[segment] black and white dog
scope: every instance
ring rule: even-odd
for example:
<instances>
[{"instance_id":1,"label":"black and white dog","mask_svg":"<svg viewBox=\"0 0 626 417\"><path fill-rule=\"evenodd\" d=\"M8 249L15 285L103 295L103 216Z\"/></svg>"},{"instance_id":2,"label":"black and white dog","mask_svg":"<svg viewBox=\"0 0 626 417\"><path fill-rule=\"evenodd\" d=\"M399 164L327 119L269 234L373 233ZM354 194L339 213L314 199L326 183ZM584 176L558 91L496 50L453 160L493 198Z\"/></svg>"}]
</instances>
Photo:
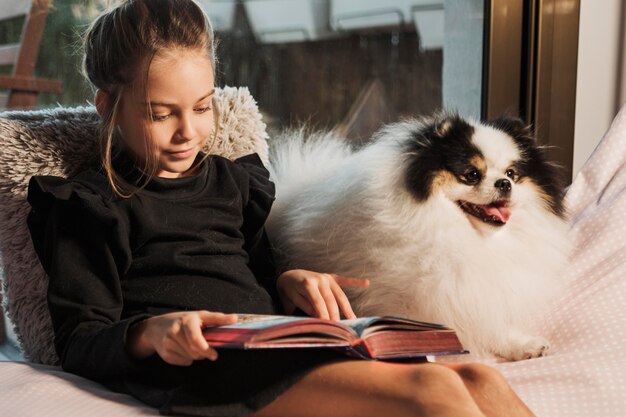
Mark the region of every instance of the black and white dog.
<instances>
[{"instance_id":1,"label":"black and white dog","mask_svg":"<svg viewBox=\"0 0 626 417\"><path fill-rule=\"evenodd\" d=\"M332 134L292 132L271 143L270 170L277 189L277 198L267 224L269 237L276 249L278 260L288 266L370 279L369 289L346 291L357 315L397 315L444 324L456 329L465 347L482 353L489 352L512 361L544 355L550 347L547 339L529 334L528 325L562 289L561 272L567 259L568 247L561 186L556 169L548 160L526 126L520 120L504 118L488 123L471 122L456 115L439 114L429 118L408 120L383 127L368 145L356 151Z\"/></svg>"}]
</instances>

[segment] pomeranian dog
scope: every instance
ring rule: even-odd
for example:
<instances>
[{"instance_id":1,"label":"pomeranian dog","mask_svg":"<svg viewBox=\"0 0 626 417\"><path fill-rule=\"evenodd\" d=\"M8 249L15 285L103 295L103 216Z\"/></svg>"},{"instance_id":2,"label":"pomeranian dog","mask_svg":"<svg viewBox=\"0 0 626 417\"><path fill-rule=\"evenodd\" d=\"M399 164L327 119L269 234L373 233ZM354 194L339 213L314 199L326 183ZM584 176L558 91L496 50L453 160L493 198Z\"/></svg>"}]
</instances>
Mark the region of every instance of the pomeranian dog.
<instances>
[{"instance_id":1,"label":"pomeranian dog","mask_svg":"<svg viewBox=\"0 0 626 417\"><path fill-rule=\"evenodd\" d=\"M472 352L493 354L508 360L517 360L545 355L550 347L548 340L530 333L529 326L562 290L562 273L569 249L562 197L563 190L558 171L521 120L508 118L482 123L466 120L454 114L441 113L428 118L408 120L383 127L366 146L355 150L344 140L329 133L307 134L303 131L290 132L270 143L270 171L277 188L276 200L267 223L268 236L276 252L277 262L287 268L300 268L370 279L369 289L345 290L357 315L396 315L448 325L456 330L464 346Z\"/></svg>"}]
</instances>

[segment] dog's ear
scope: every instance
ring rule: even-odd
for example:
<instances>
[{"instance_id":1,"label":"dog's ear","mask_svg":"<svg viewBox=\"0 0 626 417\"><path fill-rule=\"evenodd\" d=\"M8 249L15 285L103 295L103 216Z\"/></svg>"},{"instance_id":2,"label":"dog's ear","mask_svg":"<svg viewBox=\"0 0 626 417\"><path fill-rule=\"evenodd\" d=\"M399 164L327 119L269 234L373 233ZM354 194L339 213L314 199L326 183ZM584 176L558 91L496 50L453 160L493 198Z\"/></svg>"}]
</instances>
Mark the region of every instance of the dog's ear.
<instances>
[{"instance_id":1,"label":"dog's ear","mask_svg":"<svg viewBox=\"0 0 626 417\"><path fill-rule=\"evenodd\" d=\"M436 135L443 138L449 134L451 129L452 129L453 124L453 120L449 117L447 117L437 122L439 123L436 124L435 131Z\"/></svg>"},{"instance_id":2,"label":"dog's ear","mask_svg":"<svg viewBox=\"0 0 626 417\"><path fill-rule=\"evenodd\" d=\"M531 126L527 125L523 120L518 117L503 116L486 123L489 125L508 134L517 139L529 139L535 142L535 135Z\"/></svg>"},{"instance_id":3,"label":"dog's ear","mask_svg":"<svg viewBox=\"0 0 626 417\"><path fill-rule=\"evenodd\" d=\"M518 162L520 171L526 176L532 179L537 186L542 189L543 199L549 209L555 214L560 217L564 217L565 209L563 202L565 179L562 171L559 165L549 160L545 148L540 145L531 127L527 125L524 121L516 117L508 117L504 116L487 123L487 125L504 132L512 137L521 152L521 158Z\"/></svg>"},{"instance_id":4,"label":"dog's ear","mask_svg":"<svg viewBox=\"0 0 626 417\"><path fill-rule=\"evenodd\" d=\"M511 136L521 150L526 153L533 149L537 149L541 147L531 126L527 125L523 120L517 117L504 116L487 123L488 125L505 133Z\"/></svg>"},{"instance_id":5,"label":"dog's ear","mask_svg":"<svg viewBox=\"0 0 626 417\"><path fill-rule=\"evenodd\" d=\"M432 123L434 135L439 138L443 138L460 136L464 136L473 132L473 126L466 120L456 113L443 113L436 116Z\"/></svg>"},{"instance_id":6,"label":"dog's ear","mask_svg":"<svg viewBox=\"0 0 626 417\"><path fill-rule=\"evenodd\" d=\"M535 137L533 132L531 126L527 125L523 120L517 117L507 116L503 116L486 123L489 125L499 130L503 131L513 137L517 139L523 138L530 139L534 140Z\"/></svg>"}]
</instances>

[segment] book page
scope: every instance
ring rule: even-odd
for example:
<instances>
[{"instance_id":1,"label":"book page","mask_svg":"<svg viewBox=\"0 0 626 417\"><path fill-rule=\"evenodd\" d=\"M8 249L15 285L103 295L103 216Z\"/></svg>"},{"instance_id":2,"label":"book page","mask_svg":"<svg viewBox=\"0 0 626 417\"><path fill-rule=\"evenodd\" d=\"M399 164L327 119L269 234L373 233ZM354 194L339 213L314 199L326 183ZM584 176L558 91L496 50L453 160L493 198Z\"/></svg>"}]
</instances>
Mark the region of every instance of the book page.
<instances>
[{"instance_id":1,"label":"book page","mask_svg":"<svg viewBox=\"0 0 626 417\"><path fill-rule=\"evenodd\" d=\"M300 346L317 344L340 345L348 345L356 336L351 328L335 321L306 317L271 315L238 314L238 323L219 326L208 326L203 328L203 334L206 340L215 346L244 346L248 347L259 346Z\"/></svg>"},{"instance_id":2,"label":"book page","mask_svg":"<svg viewBox=\"0 0 626 417\"><path fill-rule=\"evenodd\" d=\"M290 323L294 323L312 319L308 317L285 316L273 315L247 314L238 314L238 320L236 324L220 326L224 328L253 329L259 330L279 325Z\"/></svg>"}]
</instances>

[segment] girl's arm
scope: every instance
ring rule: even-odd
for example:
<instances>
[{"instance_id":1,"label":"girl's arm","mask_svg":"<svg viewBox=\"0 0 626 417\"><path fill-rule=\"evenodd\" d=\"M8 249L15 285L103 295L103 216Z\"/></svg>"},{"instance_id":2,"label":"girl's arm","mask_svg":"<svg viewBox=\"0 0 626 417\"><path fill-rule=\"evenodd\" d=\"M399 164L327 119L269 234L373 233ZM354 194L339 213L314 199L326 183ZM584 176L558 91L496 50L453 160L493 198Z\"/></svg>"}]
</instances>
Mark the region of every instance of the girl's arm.
<instances>
[{"instance_id":1,"label":"girl's arm","mask_svg":"<svg viewBox=\"0 0 626 417\"><path fill-rule=\"evenodd\" d=\"M277 279L279 274L275 264L273 252L265 230L263 226L254 233L244 230L245 244L244 249L248 253L249 261L248 265L260 285L267 291L277 307L280 307L280 299L277 290Z\"/></svg>"},{"instance_id":2,"label":"girl's arm","mask_svg":"<svg viewBox=\"0 0 626 417\"><path fill-rule=\"evenodd\" d=\"M276 287L276 282L278 274L269 240L264 226L274 200L275 188L269 177L269 173L256 153L235 160L235 165L238 169L243 208L242 212L243 220L241 230L244 240L244 249L248 255L249 261L248 265L260 285L269 293L277 307L280 307L280 301Z\"/></svg>"},{"instance_id":3,"label":"girl's arm","mask_svg":"<svg viewBox=\"0 0 626 417\"><path fill-rule=\"evenodd\" d=\"M136 370L137 363L127 355L124 347L128 328L136 322L145 319L149 315L137 316L122 320L123 299L119 276L129 259L129 252L120 236L119 229L122 225L119 220L98 195L91 193L87 190L79 195L72 185L59 179L44 178L31 180L28 198L33 207L28 218L28 224L36 251L49 278L48 293L48 305L54 330L56 351L65 370L95 379L131 373Z\"/></svg>"}]
</instances>

